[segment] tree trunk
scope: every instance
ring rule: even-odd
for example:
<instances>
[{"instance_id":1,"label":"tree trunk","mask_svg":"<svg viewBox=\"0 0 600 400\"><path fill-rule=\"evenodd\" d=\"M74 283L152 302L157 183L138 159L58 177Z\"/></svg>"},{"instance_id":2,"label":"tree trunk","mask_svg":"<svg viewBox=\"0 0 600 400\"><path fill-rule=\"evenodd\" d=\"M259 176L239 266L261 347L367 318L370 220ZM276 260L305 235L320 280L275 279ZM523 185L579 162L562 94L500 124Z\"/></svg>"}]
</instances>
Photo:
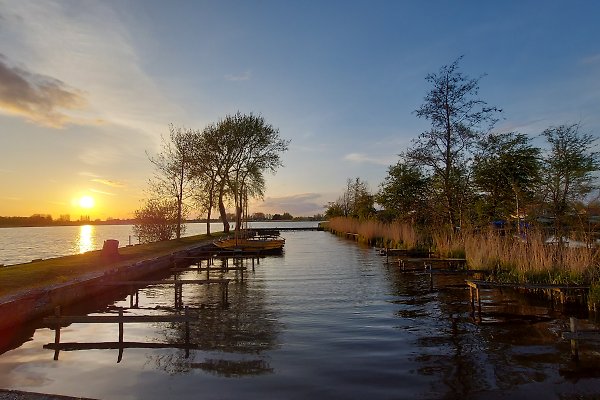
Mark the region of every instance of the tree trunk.
<instances>
[{"instance_id":1,"label":"tree trunk","mask_svg":"<svg viewBox=\"0 0 600 400\"><path fill-rule=\"evenodd\" d=\"M221 185L219 191L219 200L218 198L220 216L223 223L223 229L224 233L229 233L230 229L230 226L228 221L227 220L227 216L226 211L223 200L224 193L224 189L223 185Z\"/></svg>"}]
</instances>

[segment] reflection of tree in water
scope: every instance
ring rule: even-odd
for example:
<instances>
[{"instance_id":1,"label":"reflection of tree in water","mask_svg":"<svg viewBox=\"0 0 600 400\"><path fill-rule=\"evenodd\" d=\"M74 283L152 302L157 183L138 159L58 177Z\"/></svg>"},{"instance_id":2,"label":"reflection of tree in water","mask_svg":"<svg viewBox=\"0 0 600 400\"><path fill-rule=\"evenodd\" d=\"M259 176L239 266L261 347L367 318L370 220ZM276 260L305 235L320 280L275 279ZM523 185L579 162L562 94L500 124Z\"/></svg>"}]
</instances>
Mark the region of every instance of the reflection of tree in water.
<instances>
[{"instance_id":1,"label":"reflection of tree in water","mask_svg":"<svg viewBox=\"0 0 600 400\"><path fill-rule=\"evenodd\" d=\"M267 362L261 359L244 361L245 360L235 361L219 359L207 359L203 362L189 364L193 368L199 368L211 373L228 377L238 377L252 375L260 375L269 373L273 373L273 370Z\"/></svg>"},{"instance_id":2,"label":"reflection of tree in water","mask_svg":"<svg viewBox=\"0 0 600 400\"><path fill-rule=\"evenodd\" d=\"M434 290L429 290L429 275L403 274L396 270L390 270L389 275L400 309L397 313L400 318L414 320L411 330L418 332L415 344L420 351L414 360L422 365L418 370L420 374L439 378L431 389L435 397L459 398L492 390L518 390L520 385L535 382L543 382L556 377L559 363L568 361L568 344L564 345L558 338L561 328L560 323L545 315L547 308L537 306L520 295L494 294L494 303L501 304L484 312L484 323L480 325L473 324L468 290L464 284L464 276L434 276Z\"/></svg>"},{"instance_id":3,"label":"reflection of tree in water","mask_svg":"<svg viewBox=\"0 0 600 400\"><path fill-rule=\"evenodd\" d=\"M229 307L223 308L220 304L220 288L216 285L195 286L184 293L184 304L190 308L189 314L198 319L190 323L190 342L194 347L187 358L185 349L167 354L153 354L149 356L157 368L163 369L172 374L187 372L195 368L225 376L253 375L273 372L262 353L276 348L279 344L277 337L281 329L275 313L267 308L265 300L265 282L250 279L243 281L231 281L229 285ZM185 324L175 324L165 331L166 343L185 343ZM206 352L211 352L204 361L195 361ZM219 359L214 356L220 352L224 354ZM248 360L248 354L256 355Z\"/></svg>"}]
</instances>

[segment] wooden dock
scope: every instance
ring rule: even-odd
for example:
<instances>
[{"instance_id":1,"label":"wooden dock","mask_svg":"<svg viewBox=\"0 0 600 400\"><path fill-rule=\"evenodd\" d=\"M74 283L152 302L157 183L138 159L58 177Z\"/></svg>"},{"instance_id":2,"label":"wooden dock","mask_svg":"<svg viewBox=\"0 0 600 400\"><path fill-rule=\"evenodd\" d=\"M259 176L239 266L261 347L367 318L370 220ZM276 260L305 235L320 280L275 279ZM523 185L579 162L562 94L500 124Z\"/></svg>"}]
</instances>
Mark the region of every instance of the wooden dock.
<instances>
[{"instance_id":1,"label":"wooden dock","mask_svg":"<svg viewBox=\"0 0 600 400\"><path fill-rule=\"evenodd\" d=\"M118 315L82 316L69 316L61 315L61 307L56 307L54 316L47 317L42 321L55 329L55 337L54 344L45 345L44 348L55 349L54 360L58 360L60 351L74 345L72 344L65 344L61 345L61 327L72 324L85 323L92 323L97 324L99 323L118 324L118 345L119 353L117 363L121 361L123 354L123 349L126 348L124 340L124 324L129 323L159 323L163 322L174 323L185 323L185 344L189 346L189 340L190 334L189 323L197 319L191 316L187 307L185 308L184 315L124 315L122 307L118 309ZM190 355L186 350L186 357Z\"/></svg>"},{"instance_id":2,"label":"wooden dock","mask_svg":"<svg viewBox=\"0 0 600 400\"><path fill-rule=\"evenodd\" d=\"M500 283L477 280L465 280L466 283L469 288L470 294L470 300L473 317L475 317L475 303L477 303L477 309L478 321L482 322L482 311L480 289L506 289L523 290L535 292L544 292L550 294L551 308L557 298L561 304L566 303L567 299L573 296L577 298L581 297L581 300L585 302L589 292L590 286L584 286L554 285L517 283Z\"/></svg>"},{"instance_id":3,"label":"wooden dock","mask_svg":"<svg viewBox=\"0 0 600 400\"><path fill-rule=\"evenodd\" d=\"M579 360L579 341L591 341L600 342L600 330L583 330L579 329L577 319L574 317L570 317L570 332L562 332L562 338L565 339L570 340L571 350L571 356L573 360Z\"/></svg>"},{"instance_id":4,"label":"wooden dock","mask_svg":"<svg viewBox=\"0 0 600 400\"><path fill-rule=\"evenodd\" d=\"M146 281L126 281L108 282L104 285L111 286L125 286L130 288L130 290L134 292L136 298L135 305L137 305L139 300L138 288L143 287L161 285L174 285L175 308L178 309L183 307L182 293L182 288L184 284L204 285L217 284L221 285L221 301L223 306L226 307L228 303L228 285L231 280L229 279L212 279L190 280L168 279L166 280L158 280L154 281L150 280ZM133 308L133 295L132 293L130 302Z\"/></svg>"}]
</instances>

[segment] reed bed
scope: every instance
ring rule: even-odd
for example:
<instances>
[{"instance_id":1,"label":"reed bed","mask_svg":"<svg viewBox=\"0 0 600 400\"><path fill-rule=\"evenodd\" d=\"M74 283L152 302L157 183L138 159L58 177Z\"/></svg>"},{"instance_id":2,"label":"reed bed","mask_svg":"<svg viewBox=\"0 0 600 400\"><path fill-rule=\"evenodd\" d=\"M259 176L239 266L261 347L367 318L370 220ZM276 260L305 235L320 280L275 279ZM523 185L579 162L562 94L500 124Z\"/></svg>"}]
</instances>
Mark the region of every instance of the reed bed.
<instances>
[{"instance_id":1,"label":"reed bed","mask_svg":"<svg viewBox=\"0 0 600 400\"><path fill-rule=\"evenodd\" d=\"M414 249L418 247L419 237L415 229L409 224L399 222L385 223L374 220L369 220L361 221L357 219L344 217L337 217L331 219L328 223L328 229L334 233L343 234L350 233L359 235L359 240L370 244L379 245L383 247L394 248Z\"/></svg>"},{"instance_id":2,"label":"reed bed","mask_svg":"<svg viewBox=\"0 0 600 400\"><path fill-rule=\"evenodd\" d=\"M400 222L384 223L374 220L361 220L350 218L338 217L330 220L328 226L330 230L343 235L347 233L358 234L361 241L384 247L414 250L426 243L431 243L433 252L440 257L465 257L470 268L477 269L487 269L494 272L494 279L523 283L590 284L600 281L600 258L598 250L593 247L570 248L545 244L542 232L528 231L525 238L495 231L476 231L456 233L442 230L431 232L426 237L409 224Z\"/></svg>"},{"instance_id":3,"label":"reed bed","mask_svg":"<svg viewBox=\"0 0 600 400\"><path fill-rule=\"evenodd\" d=\"M485 231L465 231L458 233L442 230L430 232L426 235L420 233L412 226L403 222L383 223L375 220L361 221L351 218L338 217L330 220L327 229L342 235L349 233L359 235L359 240L374 245L391 248L401 248L409 250L417 250L419 246L425 247L424 243L429 243L436 256L466 258L469 269L488 269L487 279L508 283L552 284L571 285L590 285L589 307L594 310L600 307L600 252L595 246L572 248L544 243L545 234L531 230L523 237L493 230Z\"/></svg>"}]
</instances>

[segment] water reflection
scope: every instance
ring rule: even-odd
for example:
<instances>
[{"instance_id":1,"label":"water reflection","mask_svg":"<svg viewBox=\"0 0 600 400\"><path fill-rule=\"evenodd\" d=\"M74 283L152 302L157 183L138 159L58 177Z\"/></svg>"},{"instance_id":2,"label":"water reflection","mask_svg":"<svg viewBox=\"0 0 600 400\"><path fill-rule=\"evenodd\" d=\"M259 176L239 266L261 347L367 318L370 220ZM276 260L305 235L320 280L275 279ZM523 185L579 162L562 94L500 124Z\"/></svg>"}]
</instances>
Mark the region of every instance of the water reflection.
<instances>
[{"instance_id":1,"label":"water reflection","mask_svg":"<svg viewBox=\"0 0 600 400\"><path fill-rule=\"evenodd\" d=\"M126 353L133 353L137 349L155 349L146 353L146 365L162 370L171 375L183 374L199 369L211 374L225 377L269 374L274 372L263 353L277 348L279 342L277 338L281 329L276 313L267 309L264 282L241 280L238 272L220 273L212 272L211 279L219 277L234 279L229 283L229 301L225 306L221 302L220 285L185 285L180 295L187 309L181 310L172 306L174 289L169 284L135 290L137 301L131 306L133 296L104 308L101 316L115 315L115 310L123 316L161 315L165 320L171 318L174 322L145 324L124 324L119 329L117 323L111 320L101 331L102 337L106 337L106 331L113 331L106 341L97 340L92 329L83 325L75 324L70 326L69 336L61 335L59 330L55 330L55 342L43 345L45 349L54 350L54 359L59 360L59 351L73 352L85 350L118 352L115 362L120 363L128 358ZM181 280L199 279L200 272L191 271L178 275ZM144 333L142 340L127 340L141 329ZM69 342L74 337L84 340L80 342ZM180 320L183 315L190 319L187 323ZM249 359L243 355L255 355Z\"/></svg>"},{"instance_id":2,"label":"water reflection","mask_svg":"<svg viewBox=\"0 0 600 400\"><path fill-rule=\"evenodd\" d=\"M84 253L95 249L94 243L95 235L95 227L91 225L81 225L79 232L78 243L79 249L79 253Z\"/></svg>"}]
</instances>

